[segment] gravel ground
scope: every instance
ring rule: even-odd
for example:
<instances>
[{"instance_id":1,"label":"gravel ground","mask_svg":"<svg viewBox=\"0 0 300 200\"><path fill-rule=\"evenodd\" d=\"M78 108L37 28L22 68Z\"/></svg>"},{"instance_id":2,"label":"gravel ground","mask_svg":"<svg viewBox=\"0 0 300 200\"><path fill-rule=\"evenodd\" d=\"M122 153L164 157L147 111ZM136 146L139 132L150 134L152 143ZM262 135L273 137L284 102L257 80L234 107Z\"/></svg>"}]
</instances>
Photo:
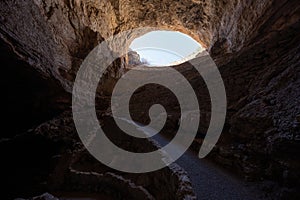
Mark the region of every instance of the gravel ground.
<instances>
[{"instance_id":1,"label":"gravel ground","mask_svg":"<svg viewBox=\"0 0 300 200\"><path fill-rule=\"evenodd\" d=\"M189 150L175 162L186 170L189 176L193 186L195 192L199 200L253 200L264 199L261 191L252 183L246 182L227 171L219 167L215 164L207 160L203 159L199 159L195 152ZM167 139L160 135L156 135L154 138L159 144L163 146L170 142Z\"/></svg>"}]
</instances>

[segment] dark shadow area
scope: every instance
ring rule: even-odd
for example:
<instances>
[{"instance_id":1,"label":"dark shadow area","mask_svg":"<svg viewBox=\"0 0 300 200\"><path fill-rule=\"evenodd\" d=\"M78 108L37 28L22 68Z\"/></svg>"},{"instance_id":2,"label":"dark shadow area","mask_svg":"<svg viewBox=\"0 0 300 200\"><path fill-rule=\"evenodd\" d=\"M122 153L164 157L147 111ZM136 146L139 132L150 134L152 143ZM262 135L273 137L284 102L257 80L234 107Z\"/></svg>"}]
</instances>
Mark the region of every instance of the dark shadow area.
<instances>
[{"instance_id":1,"label":"dark shadow area","mask_svg":"<svg viewBox=\"0 0 300 200\"><path fill-rule=\"evenodd\" d=\"M1 90L2 94L0 100L2 115L2 125L1 138L10 138L31 128L57 115L61 112L69 107L70 97L66 92L64 92L60 85L52 80L48 80L42 77L41 75L25 62L18 59L11 49L1 39L0 44L0 61L2 70L1 85Z\"/></svg>"}]
</instances>

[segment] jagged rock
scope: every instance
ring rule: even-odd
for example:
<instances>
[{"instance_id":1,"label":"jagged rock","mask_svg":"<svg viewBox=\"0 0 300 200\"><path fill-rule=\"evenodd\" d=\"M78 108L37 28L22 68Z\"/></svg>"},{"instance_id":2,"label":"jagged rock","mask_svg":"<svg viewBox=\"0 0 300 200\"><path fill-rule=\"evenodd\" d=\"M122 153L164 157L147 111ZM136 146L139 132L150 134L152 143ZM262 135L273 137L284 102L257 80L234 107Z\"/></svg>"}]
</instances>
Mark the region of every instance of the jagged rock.
<instances>
[{"instance_id":1,"label":"jagged rock","mask_svg":"<svg viewBox=\"0 0 300 200\"><path fill-rule=\"evenodd\" d=\"M155 172L140 174L133 174L120 172L112 169L102 164L88 153L81 143L76 131L71 112L64 112L63 114L47 122L24 134L11 139L0 141L1 151L1 156L4 163L13 163L15 166L3 165L6 174L2 176L2 181L5 181L8 192L12 193L8 198L15 197L15 195L33 193L41 193L45 191L49 191L54 193L61 192L77 192L101 194L115 198L136 199L196 199L191 183L185 171L175 163L171 165ZM105 125L104 129L114 129L113 133L109 137L113 141L122 147L131 151L135 150L147 152L154 150L158 148L153 142L130 142L126 143L127 137L114 127L111 118L100 119L105 121L110 120ZM4 150L10 151L12 158L4 154ZM36 198L51 198L46 194ZM17 152L16 148L23 148L22 152ZM158 182L163 183L164 187L155 184ZM24 161L29 162L25 166ZM12 184L16 187L12 189ZM31 184L24 184L27 182Z\"/></svg>"},{"instance_id":2,"label":"jagged rock","mask_svg":"<svg viewBox=\"0 0 300 200\"><path fill-rule=\"evenodd\" d=\"M129 66L136 66L142 64L140 58L139 54L136 52L131 50L131 51L128 52L128 59L129 63L128 61Z\"/></svg>"},{"instance_id":3,"label":"jagged rock","mask_svg":"<svg viewBox=\"0 0 300 200\"><path fill-rule=\"evenodd\" d=\"M47 120L57 114L71 107L70 95L77 70L85 57L95 46L109 37L122 31L138 27L149 26L186 33L202 44L213 57L219 68L227 90L228 114L224 131L214 153L215 158L223 158L225 163L251 179L269 178L280 183L284 186L291 187L290 182L299 185L299 173L298 154L300 133L299 129L300 103L300 88L299 45L300 37L299 2L295 0L253 0L207 1L189 0L175 1L165 0L159 1L151 0L147 1L139 0L134 1L124 0L115 1L107 0L102 1L60 0L6 0L0 2L0 36L3 44L8 45L17 58L23 62L20 66L29 70L23 82L30 80L36 71L41 80L33 83L37 85L48 82L47 86L43 85L42 90L54 92L50 96L40 91L35 93L40 98L32 97L28 106L21 98L28 98L21 91L30 90L34 84L23 87L17 87L13 96L14 101L5 101L8 108L16 106L40 109L43 114L30 116L29 125L10 132L14 125L7 126L8 130L4 137L12 137L28 128L39 123L39 119ZM170 115L169 133L178 127L178 105L172 95L162 89L155 90L149 86L136 96L142 99L135 101L133 110L138 111L135 118L144 123L148 121L147 110L141 112L140 108L148 107L149 94L165 104L167 109L176 108ZM204 115L201 122L197 142L201 140L209 124L210 112L210 101L206 87L189 64L184 63L175 67L188 79L196 90ZM120 58L113 63L102 82L100 98L105 99L104 103L98 106L104 111L109 104L107 99L119 77L126 71L126 58ZM126 44L118 45L128 49L131 41L144 33L127 38ZM7 88L13 88L9 82L12 75L8 75L4 81ZM15 63L9 62L4 68L13 68ZM61 134L58 130L51 140L59 138ZM51 129L46 124L45 133ZM46 113L52 109L56 111L50 114ZM290 188L283 193L290 193ZM16 120L16 127L20 120Z\"/></svg>"}]
</instances>

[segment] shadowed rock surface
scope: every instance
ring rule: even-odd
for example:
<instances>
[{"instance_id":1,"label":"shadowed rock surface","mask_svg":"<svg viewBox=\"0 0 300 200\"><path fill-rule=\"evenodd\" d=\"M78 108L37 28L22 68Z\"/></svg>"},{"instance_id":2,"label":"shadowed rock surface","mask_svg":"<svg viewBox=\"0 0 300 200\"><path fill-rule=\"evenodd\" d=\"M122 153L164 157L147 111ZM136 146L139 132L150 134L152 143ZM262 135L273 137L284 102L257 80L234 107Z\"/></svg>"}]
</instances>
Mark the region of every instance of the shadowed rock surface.
<instances>
[{"instance_id":1,"label":"shadowed rock surface","mask_svg":"<svg viewBox=\"0 0 300 200\"><path fill-rule=\"evenodd\" d=\"M206 48L217 64L224 80L228 101L228 114L222 136L209 158L224 166L229 167L249 181L266 182L262 189L280 199L299 199L300 161L299 163L300 131L300 5L297 0L236 0L224 1L188 0L176 1L164 0L160 1L126 0L83 1L79 0L5 0L0 2L0 20L1 54L0 58L3 68L1 82L4 89L1 99L5 117L3 130L1 134L1 151L3 155L3 183L9 182L5 190L10 197L15 197L20 195L35 196L46 191L51 185L48 179L56 168L64 168L61 159L68 163L68 159L72 160L79 144L75 130L68 125L72 120L70 114L72 86L80 65L89 52L98 44L111 36L133 28L148 26L166 30L180 31L191 36ZM149 85L143 88L133 97L132 108L135 117L139 122L148 123L147 108L158 99L171 112L166 127L168 137L172 137L175 133L179 115L176 100L167 90ZM197 93L202 111L199 132L191 148L198 150L210 120L210 100L205 84L188 62L174 67L188 79ZM114 62L101 82L97 99L99 114L106 112L109 104L109 96L118 78L127 71L128 57L124 56ZM117 178L119 174L108 174L88 175L70 171L65 171L54 177L71 176L74 180L87 178L90 183L103 176L103 183L112 182L126 190L116 194L120 195L149 194L142 189L137 191L132 187L127 187ZM132 40L144 33L129 37L125 44L116 44L128 48ZM145 189L156 199L160 191ZM51 121L59 119L61 124L57 126ZM135 182L135 178L120 175L126 178ZM160 199L171 199L175 196L165 196ZM168 171L164 177L172 177ZM164 172L157 172L157 178ZM48 137L53 130L55 134ZM64 111L70 113L60 115Z\"/></svg>"}]
</instances>

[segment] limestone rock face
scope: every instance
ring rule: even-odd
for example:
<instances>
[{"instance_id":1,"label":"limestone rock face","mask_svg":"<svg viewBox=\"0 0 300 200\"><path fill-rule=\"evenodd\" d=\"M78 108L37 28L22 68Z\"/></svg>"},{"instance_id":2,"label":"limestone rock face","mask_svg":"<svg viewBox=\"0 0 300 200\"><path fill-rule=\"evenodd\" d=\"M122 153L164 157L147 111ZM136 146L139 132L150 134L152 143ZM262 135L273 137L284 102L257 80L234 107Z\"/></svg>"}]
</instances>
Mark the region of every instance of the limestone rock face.
<instances>
[{"instance_id":1,"label":"limestone rock face","mask_svg":"<svg viewBox=\"0 0 300 200\"><path fill-rule=\"evenodd\" d=\"M154 172L139 174L119 172L104 165L95 159L85 148L80 141L72 118L72 112L66 111L60 115L24 133L13 138L0 141L0 155L4 161L11 163L2 165L1 182L4 186L5 193L3 198L10 199L20 195L31 196L34 194L39 194L44 191L59 193L68 193L82 196L88 199L147 199L151 200L156 199L196 199L191 183L187 174L179 165L173 164L160 170ZM130 151L134 151L149 152L157 149L154 143L130 141L116 126L110 126L113 122L110 117L100 118L100 123L107 122L103 128L106 130L112 129L109 138L121 147ZM54 199L53 195L46 194L32 199ZM89 196L96 193L95 197ZM156 183L162 183L163 187Z\"/></svg>"},{"instance_id":2,"label":"limestone rock face","mask_svg":"<svg viewBox=\"0 0 300 200\"><path fill-rule=\"evenodd\" d=\"M14 51L24 60L40 71L43 76L54 78L58 80L66 90L70 90L79 65L92 48L108 37L125 30L139 27L150 26L163 29L180 31L189 35L201 43L205 47L211 50L212 54L217 57L227 55L222 62L227 62L243 48L254 44L251 39L256 38L262 42L264 32L270 34L282 30L296 22L297 18L296 9L298 5L296 1L260 1L256 0L250 3L246 0L238 0L214 2L185 0L176 2L166 0L160 1L153 0L149 1L137 0L99 1L95 0L89 1L69 0L65 1L55 0L40 1L42 0L16 1L1 1L1 16L0 20L1 38L13 46ZM291 11L287 14L282 14L287 10Z\"/></svg>"},{"instance_id":3,"label":"limestone rock face","mask_svg":"<svg viewBox=\"0 0 300 200\"><path fill-rule=\"evenodd\" d=\"M31 80L33 84L25 85L17 84L13 98L22 107L34 108L41 111L44 115L32 115L45 121L61 111L70 109L71 103L70 95L77 71L83 60L95 46L106 39L123 31L139 27L151 26L158 29L180 31L191 36L205 47L218 65L226 88L228 103L228 114L222 137L211 156L216 161L234 168L249 180L268 179L277 181L281 186L289 188L299 187L300 168L299 164L300 128L300 54L300 5L298 0L232 0L228 1L186 0L175 1L167 0L63 0L1 0L0 5L0 29L1 45L5 51L1 52L1 61L12 57L19 62L4 62L3 68L12 68L13 72L21 67L25 68L29 72L23 82ZM174 67L184 74L198 91L203 112L201 118L199 136L194 143L201 141L202 134L207 128L210 118L209 99L206 87L187 62ZM113 63L104 79L104 91L101 97L108 96L117 80L125 71L127 58L120 58ZM160 94L151 87L138 94L133 109L137 111L144 105L150 94L158 98ZM22 90L31 89L35 85L41 85L41 89L34 93L41 98L31 97L31 103L27 104L22 101ZM167 93L163 93L167 100L163 101L170 107L177 103ZM116 44L127 48L132 40L145 33L138 35L132 35L125 44ZM143 118L141 113L137 113L137 119L147 123L147 116ZM4 81L7 88L11 88L9 75ZM177 121L170 119L170 127L176 127ZM55 113L47 114L48 110L54 109ZM33 75L39 77L37 81L32 79ZM9 132L3 137L12 137ZM51 91L51 96L43 91ZM286 190L282 198L287 198ZM176 110L172 115L179 116ZM106 109L108 102L105 106L99 105ZM32 125L41 121L36 120ZM12 102L9 98L6 102Z\"/></svg>"},{"instance_id":4,"label":"limestone rock face","mask_svg":"<svg viewBox=\"0 0 300 200\"><path fill-rule=\"evenodd\" d=\"M141 65L142 64L140 59L140 55L136 52L131 50L131 51L128 52L128 65L135 66Z\"/></svg>"}]
</instances>

